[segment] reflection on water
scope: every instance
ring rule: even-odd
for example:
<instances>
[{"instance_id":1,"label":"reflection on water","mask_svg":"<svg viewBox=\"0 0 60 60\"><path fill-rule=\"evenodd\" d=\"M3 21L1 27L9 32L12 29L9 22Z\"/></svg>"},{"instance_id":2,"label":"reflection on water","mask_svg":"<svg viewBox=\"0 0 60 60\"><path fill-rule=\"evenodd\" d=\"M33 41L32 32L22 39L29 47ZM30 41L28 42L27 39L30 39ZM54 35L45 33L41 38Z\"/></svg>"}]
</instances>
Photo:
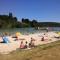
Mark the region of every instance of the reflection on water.
<instances>
[{"instance_id":1,"label":"reflection on water","mask_svg":"<svg viewBox=\"0 0 60 60\"><path fill-rule=\"evenodd\" d=\"M37 30L34 28L15 28L13 29L0 29L0 35L2 35L2 33L6 32L10 32L8 33L13 34L17 32L21 32L22 34L31 33L29 34L33 33L46 32L46 30ZM48 30L51 31L60 31L60 27L49 27Z\"/></svg>"}]
</instances>

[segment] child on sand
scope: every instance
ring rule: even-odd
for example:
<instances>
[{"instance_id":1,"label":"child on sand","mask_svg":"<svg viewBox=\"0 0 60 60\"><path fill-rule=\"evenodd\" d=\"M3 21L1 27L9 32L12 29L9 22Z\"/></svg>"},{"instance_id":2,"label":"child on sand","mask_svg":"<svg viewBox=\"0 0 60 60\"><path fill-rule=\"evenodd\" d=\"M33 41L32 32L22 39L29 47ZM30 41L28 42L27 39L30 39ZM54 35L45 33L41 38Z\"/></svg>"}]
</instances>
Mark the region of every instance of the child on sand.
<instances>
[{"instance_id":1,"label":"child on sand","mask_svg":"<svg viewBox=\"0 0 60 60\"><path fill-rule=\"evenodd\" d=\"M41 41L44 41L44 37L43 38L42 36Z\"/></svg>"},{"instance_id":2,"label":"child on sand","mask_svg":"<svg viewBox=\"0 0 60 60\"><path fill-rule=\"evenodd\" d=\"M24 48L26 48L24 49L28 48L28 42L26 40Z\"/></svg>"},{"instance_id":3,"label":"child on sand","mask_svg":"<svg viewBox=\"0 0 60 60\"><path fill-rule=\"evenodd\" d=\"M24 49L24 45L22 40L21 42L20 47L22 49Z\"/></svg>"},{"instance_id":4,"label":"child on sand","mask_svg":"<svg viewBox=\"0 0 60 60\"><path fill-rule=\"evenodd\" d=\"M34 41L35 41L32 37L31 40L29 44L29 48L34 47L35 47Z\"/></svg>"}]
</instances>

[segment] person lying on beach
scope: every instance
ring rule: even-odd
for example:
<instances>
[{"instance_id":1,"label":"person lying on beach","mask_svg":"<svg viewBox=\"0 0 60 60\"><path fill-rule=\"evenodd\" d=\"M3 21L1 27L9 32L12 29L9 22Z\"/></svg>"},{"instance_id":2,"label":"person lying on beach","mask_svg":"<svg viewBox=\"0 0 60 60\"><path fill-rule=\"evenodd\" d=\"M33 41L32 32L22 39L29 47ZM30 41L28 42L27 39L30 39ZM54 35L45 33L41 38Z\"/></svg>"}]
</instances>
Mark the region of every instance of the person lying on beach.
<instances>
[{"instance_id":1,"label":"person lying on beach","mask_svg":"<svg viewBox=\"0 0 60 60\"><path fill-rule=\"evenodd\" d=\"M15 36L11 37L16 39L14 41L20 40L20 37L21 33L20 32L16 32L15 35Z\"/></svg>"},{"instance_id":2,"label":"person lying on beach","mask_svg":"<svg viewBox=\"0 0 60 60\"><path fill-rule=\"evenodd\" d=\"M19 40L19 37L15 35L16 36L12 36L12 38L15 38L14 42L15 41Z\"/></svg>"}]
</instances>

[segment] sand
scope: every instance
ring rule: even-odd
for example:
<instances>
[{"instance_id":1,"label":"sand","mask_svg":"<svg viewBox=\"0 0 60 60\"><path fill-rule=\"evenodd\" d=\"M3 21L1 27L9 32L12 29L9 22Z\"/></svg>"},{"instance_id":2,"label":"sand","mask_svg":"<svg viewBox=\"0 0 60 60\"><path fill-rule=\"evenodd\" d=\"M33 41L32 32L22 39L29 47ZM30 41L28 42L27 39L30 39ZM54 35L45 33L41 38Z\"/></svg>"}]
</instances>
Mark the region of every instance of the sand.
<instances>
[{"instance_id":1,"label":"sand","mask_svg":"<svg viewBox=\"0 0 60 60\"><path fill-rule=\"evenodd\" d=\"M18 36L19 38L19 40L15 41L14 42L15 39L10 36L9 37L10 43L5 44L7 43L0 43L0 53L3 54L8 54L13 51L14 51L20 47L20 44L23 39L23 41L24 45L27 40L28 43L28 45L31 40L31 37L35 39L34 43L36 44L34 45L40 45L50 43L55 41L60 40L60 39L54 37L59 37L59 35L57 33L53 32L49 32L43 33L45 32L42 33L37 33L26 35L22 35ZM41 40L42 36L44 36L44 38L46 40L42 41ZM2 41L2 37L0 37L0 41ZM45 34L46 35L44 35L44 34Z\"/></svg>"}]
</instances>

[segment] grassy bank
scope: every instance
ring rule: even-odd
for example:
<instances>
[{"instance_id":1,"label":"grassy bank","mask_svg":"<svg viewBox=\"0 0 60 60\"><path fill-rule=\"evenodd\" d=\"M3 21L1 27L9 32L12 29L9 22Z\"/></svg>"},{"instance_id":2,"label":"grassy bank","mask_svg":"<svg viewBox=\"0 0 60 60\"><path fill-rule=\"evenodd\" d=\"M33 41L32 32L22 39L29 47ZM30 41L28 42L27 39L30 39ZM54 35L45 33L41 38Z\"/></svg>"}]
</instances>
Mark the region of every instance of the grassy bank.
<instances>
[{"instance_id":1,"label":"grassy bank","mask_svg":"<svg viewBox=\"0 0 60 60\"><path fill-rule=\"evenodd\" d=\"M0 60L60 60L60 41L56 41L58 42L49 43L51 44L41 45L39 46L31 49L29 50L16 50L16 51L9 53L11 54L5 55L1 55L0 53Z\"/></svg>"}]
</instances>

